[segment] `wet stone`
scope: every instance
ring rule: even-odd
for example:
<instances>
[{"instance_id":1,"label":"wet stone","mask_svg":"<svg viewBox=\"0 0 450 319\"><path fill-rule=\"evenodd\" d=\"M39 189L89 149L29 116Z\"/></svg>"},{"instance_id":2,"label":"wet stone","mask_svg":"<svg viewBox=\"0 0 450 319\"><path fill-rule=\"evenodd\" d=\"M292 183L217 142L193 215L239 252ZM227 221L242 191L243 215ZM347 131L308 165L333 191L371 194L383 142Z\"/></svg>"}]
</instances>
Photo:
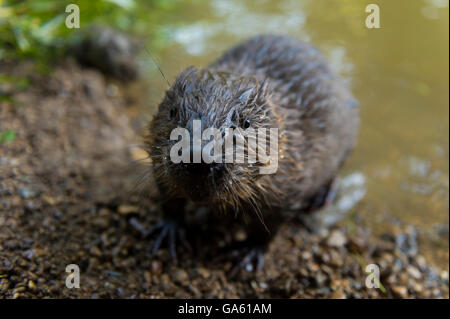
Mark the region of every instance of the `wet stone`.
<instances>
[{"instance_id":1,"label":"wet stone","mask_svg":"<svg viewBox=\"0 0 450 319\"><path fill-rule=\"evenodd\" d=\"M172 273L173 275L173 277L174 281L180 284L185 285L188 283L189 277L186 271L185 271L181 269L177 269Z\"/></svg>"},{"instance_id":2,"label":"wet stone","mask_svg":"<svg viewBox=\"0 0 450 319\"><path fill-rule=\"evenodd\" d=\"M23 198L27 199L32 198L36 196L36 192L33 190L29 188L25 187L20 190L20 194Z\"/></svg>"},{"instance_id":3,"label":"wet stone","mask_svg":"<svg viewBox=\"0 0 450 319\"><path fill-rule=\"evenodd\" d=\"M340 231L339 230L335 230L330 233L330 235L327 241L328 246L333 247L341 247L345 245L347 241L347 239L345 235Z\"/></svg>"},{"instance_id":4,"label":"wet stone","mask_svg":"<svg viewBox=\"0 0 450 319\"><path fill-rule=\"evenodd\" d=\"M403 286L393 286L392 289L392 291L395 297L398 298L407 298L408 296L408 291L407 287Z\"/></svg>"},{"instance_id":5,"label":"wet stone","mask_svg":"<svg viewBox=\"0 0 450 319\"><path fill-rule=\"evenodd\" d=\"M155 260L151 262L151 270L154 275L159 275L162 271L162 264L159 260Z\"/></svg>"}]
</instances>

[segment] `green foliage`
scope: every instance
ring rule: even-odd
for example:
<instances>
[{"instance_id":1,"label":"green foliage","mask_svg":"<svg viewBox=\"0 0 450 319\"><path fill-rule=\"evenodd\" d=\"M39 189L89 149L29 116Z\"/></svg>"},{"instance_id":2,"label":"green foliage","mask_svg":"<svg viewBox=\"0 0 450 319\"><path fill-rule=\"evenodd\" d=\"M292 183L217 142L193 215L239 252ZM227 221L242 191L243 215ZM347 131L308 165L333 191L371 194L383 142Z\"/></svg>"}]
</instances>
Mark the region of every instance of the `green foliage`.
<instances>
[{"instance_id":1,"label":"green foliage","mask_svg":"<svg viewBox=\"0 0 450 319\"><path fill-rule=\"evenodd\" d=\"M0 132L0 143L13 142L16 137L16 132L12 130L5 130L7 131Z\"/></svg>"},{"instance_id":2,"label":"green foliage","mask_svg":"<svg viewBox=\"0 0 450 319\"><path fill-rule=\"evenodd\" d=\"M15 88L19 90L27 88L30 84L28 79L23 77L13 76L8 75L4 74L0 74L0 88L2 84L5 85L11 85L15 87Z\"/></svg>"},{"instance_id":3,"label":"green foliage","mask_svg":"<svg viewBox=\"0 0 450 319\"><path fill-rule=\"evenodd\" d=\"M11 76L6 74L0 74L0 102L13 102L12 92L18 92L24 90L28 88L30 84L29 80L27 78L15 76Z\"/></svg>"},{"instance_id":4,"label":"green foliage","mask_svg":"<svg viewBox=\"0 0 450 319\"><path fill-rule=\"evenodd\" d=\"M80 9L80 18L81 30L92 24L101 24L106 25L141 36L150 37L161 44L161 39L156 29L157 24L168 15L164 14L177 9L176 1L164 0L142 1L138 2L132 0L20 0L0 0L0 59L4 57L29 57L44 61L48 61L61 54L70 40L76 39L79 30L66 28L65 21L68 14L64 10L69 3L76 3Z\"/></svg>"}]
</instances>

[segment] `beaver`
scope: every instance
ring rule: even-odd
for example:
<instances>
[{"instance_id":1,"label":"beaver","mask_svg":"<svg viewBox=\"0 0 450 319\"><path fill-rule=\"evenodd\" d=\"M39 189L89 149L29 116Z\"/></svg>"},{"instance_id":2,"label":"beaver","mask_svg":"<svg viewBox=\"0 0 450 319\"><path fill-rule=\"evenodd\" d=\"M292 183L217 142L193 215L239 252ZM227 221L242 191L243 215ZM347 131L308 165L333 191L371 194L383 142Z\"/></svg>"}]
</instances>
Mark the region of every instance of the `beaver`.
<instances>
[{"instance_id":1,"label":"beaver","mask_svg":"<svg viewBox=\"0 0 450 319\"><path fill-rule=\"evenodd\" d=\"M180 73L167 92L150 124L146 141L146 149L152 159L154 176L163 197L162 208L166 219L157 228L161 231L155 242L153 252L157 252L164 237L169 237L170 253L176 262L175 241L180 239L185 242L183 231L179 228L186 202L190 201L208 206L212 211L232 212L243 218L248 228L248 245L254 248L241 260L246 263L258 261L258 269L262 267L262 254L282 221L284 210L293 210L300 213L320 208L325 203L338 170L355 145L359 124L359 117L357 104L345 82L331 70L322 54L312 45L287 36L275 35L259 35L232 48L203 70L191 66ZM262 174L258 168L268 164L263 162L249 163L207 162L202 159L200 163L172 162L169 152L178 140L169 139L174 128L185 128L192 134L194 120L200 121L202 128L215 127L223 133L227 128L278 128L278 168L274 174Z\"/></svg>"}]
</instances>

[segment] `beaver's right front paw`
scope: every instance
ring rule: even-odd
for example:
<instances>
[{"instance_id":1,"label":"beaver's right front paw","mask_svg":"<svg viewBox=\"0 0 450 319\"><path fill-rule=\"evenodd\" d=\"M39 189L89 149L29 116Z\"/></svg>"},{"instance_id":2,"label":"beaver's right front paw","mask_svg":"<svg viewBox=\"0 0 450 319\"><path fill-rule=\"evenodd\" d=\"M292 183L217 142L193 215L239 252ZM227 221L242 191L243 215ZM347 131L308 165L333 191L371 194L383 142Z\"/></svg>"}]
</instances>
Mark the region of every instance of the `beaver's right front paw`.
<instances>
[{"instance_id":1,"label":"beaver's right front paw","mask_svg":"<svg viewBox=\"0 0 450 319\"><path fill-rule=\"evenodd\" d=\"M153 234L158 233L155 240L152 251L152 255L156 254L160 248L163 240L167 237L168 238L169 252L175 265L177 262L176 244L177 240L189 251L192 251L191 247L185 235L185 229L181 226L179 221L169 219L171 220L166 220L159 223L150 231L149 235Z\"/></svg>"}]
</instances>

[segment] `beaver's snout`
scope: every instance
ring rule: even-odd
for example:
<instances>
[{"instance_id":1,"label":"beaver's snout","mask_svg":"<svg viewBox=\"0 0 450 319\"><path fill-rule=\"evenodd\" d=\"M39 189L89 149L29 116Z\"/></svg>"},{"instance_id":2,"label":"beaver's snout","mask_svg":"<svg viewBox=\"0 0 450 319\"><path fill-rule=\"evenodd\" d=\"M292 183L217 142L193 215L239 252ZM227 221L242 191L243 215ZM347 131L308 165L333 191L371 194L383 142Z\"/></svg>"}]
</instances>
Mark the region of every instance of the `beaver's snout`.
<instances>
[{"instance_id":1,"label":"beaver's snout","mask_svg":"<svg viewBox=\"0 0 450 319\"><path fill-rule=\"evenodd\" d=\"M200 163L193 163L185 164L185 167L187 171L188 172L192 175L203 176L211 174L218 175L224 174L223 173L225 169L225 164L223 163L208 163L202 162Z\"/></svg>"},{"instance_id":2,"label":"beaver's snout","mask_svg":"<svg viewBox=\"0 0 450 319\"><path fill-rule=\"evenodd\" d=\"M210 201L212 196L214 197L224 178L226 171L226 163L207 163L203 161L200 163L187 163L177 164L176 168L178 176L183 176L183 178L179 179L180 183L179 185L192 201L201 203Z\"/></svg>"}]
</instances>

